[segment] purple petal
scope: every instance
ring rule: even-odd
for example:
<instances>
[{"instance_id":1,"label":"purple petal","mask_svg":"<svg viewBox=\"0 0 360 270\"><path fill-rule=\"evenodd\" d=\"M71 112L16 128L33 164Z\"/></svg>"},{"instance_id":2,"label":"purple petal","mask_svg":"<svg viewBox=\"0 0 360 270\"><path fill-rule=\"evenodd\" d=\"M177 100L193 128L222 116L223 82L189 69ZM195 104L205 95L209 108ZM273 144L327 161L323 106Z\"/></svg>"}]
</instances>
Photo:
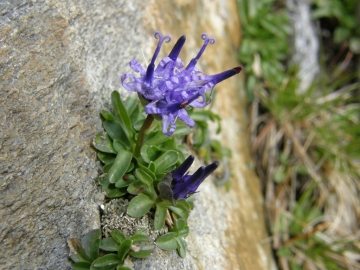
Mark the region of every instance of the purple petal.
<instances>
[{"instance_id":1,"label":"purple petal","mask_svg":"<svg viewBox=\"0 0 360 270\"><path fill-rule=\"evenodd\" d=\"M168 115L164 114L162 116L162 130L165 135L169 136L173 134L176 128L174 116L171 114ZM169 126L170 124L170 128L169 130Z\"/></svg>"},{"instance_id":2,"label":"purple petal","mask_svg":"<svg viewBox=\"0 0 360 270\"><path fill-rule=\"evenodd\" d=\"M185 109L181 109L178 113L177 117L191 128L193 128L195 125L195 121L192 119L190 117L186 111Z\"/></svg>"},{"instance_id":3,"label":"purple petal","mask_svg":"<svg viewBox=\"0 0 360 270\"><path fill-rule=\"evenodd\" d=\"M135 59L133 59L129 64L133 71L140 73L141 76L144 76L146 73L146 69Z\"/></svg>"}]
</instances>

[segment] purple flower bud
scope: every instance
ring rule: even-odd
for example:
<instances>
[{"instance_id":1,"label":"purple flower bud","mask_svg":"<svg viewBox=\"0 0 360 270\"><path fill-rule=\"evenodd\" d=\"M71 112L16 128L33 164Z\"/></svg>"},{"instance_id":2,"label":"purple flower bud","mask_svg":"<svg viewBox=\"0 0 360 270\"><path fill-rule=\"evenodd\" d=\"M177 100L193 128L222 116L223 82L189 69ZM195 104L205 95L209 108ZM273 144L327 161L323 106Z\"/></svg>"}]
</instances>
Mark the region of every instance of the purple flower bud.
<instances>
[{"instance_id":1,"label":"purple flower bud","mask_svg":"<svg viewBox=\"0 0 360 270\"><path fill-rule=\"evenodd\" d=\"M180 53L181 50L186 40L186 36L184 35L180 37L174 46L168 57L174 61L176 61L177 58Z\"/></svg>"},{"instance_id":2,"label":"purple flower bud","mask_svg":"<svg viewBox=\"0 0 360 270\"><path fill-rule=\"evenodd\" d=\"M215 162L205 167L201 166L193 175L188 175L187 171L188 171L194 160L194 157L190 155L179 167L172 171L172 188L174 199L183 199L196 192L201 183L218 167L218 163Z\"/></svg>"}]
</instances>

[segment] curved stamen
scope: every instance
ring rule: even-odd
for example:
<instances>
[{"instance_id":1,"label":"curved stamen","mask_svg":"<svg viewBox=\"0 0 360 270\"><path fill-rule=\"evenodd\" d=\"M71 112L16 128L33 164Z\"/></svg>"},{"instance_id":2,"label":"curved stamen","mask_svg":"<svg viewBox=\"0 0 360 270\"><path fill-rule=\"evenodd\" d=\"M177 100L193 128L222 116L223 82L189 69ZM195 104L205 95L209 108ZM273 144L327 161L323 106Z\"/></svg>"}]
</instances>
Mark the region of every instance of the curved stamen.
<instances>
[{"instance_id":1,"label":"curved stamen","mask_svg":"<svg viewBox=\"0 0 360 270\"><path fill-rule=\"evenodd\" d=\"M214 38L210 37L206 34L204 32L201 37L204 41L204 43L202 47L195 58L192 59L188 65L185 70L188 70L193 68L196 64L199 59L205 50L208 44L213 44L217 41Z\"/></svg>"},{"instance_id":2,"label":"curved stamen","mask_svg":"<svg viewBox=\"0 0 360 270\"><path fill-rule=\"evenodd\" d=\"M146 74L144 80L144 82L151 84L153 77L155 66L155 61L159 53L163 42L169 43L171 41L171 37L169 36L161 36L163 35L159 32L155 32L153 36L157 39L159 39L159 41L156 48L151 61L147 69Z\"/></svg>"},{"instance_id":3,"label":"curved stamen","mask_svg":"<svg viewBox=\"0 0 360 270\"><path fill-rule=\"evenodd\" d=\"M177 58L186 40L186 36L184 35L180 37L174 46L172 50L169 55L169 59L170 58L174 61L176 61Z\"/></svg>"}]
</instances>

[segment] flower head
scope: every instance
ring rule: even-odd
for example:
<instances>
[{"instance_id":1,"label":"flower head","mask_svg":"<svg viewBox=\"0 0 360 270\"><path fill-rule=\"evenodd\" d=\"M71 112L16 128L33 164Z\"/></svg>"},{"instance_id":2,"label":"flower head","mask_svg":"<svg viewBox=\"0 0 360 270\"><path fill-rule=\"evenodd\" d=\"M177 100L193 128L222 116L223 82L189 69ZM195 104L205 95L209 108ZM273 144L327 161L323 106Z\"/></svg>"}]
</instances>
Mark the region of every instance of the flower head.
<instances>
[{"instance_id":1,"label":"flower head","mask_svg":"<svg viewBox=\"0 0 360 270\"><path fill-rule=\"evenodd\" d=\"M155 69L155 61L160 51L162 44L170 42L171 38L168 36L164 36L159 32L155 32L154 37L159 40L151 61L147 68L143 67L138 61L134 59L130 62L130 66L135 72L140 73L140 77L136 77L131 74L125 74L121 77L121 81L124 88L130 91L136 92L144 98L148 103L145 107L146 114L155 114L162 117L162 129L164 134L169 135L173 134L176 127L175 122L178 118L190 127L194 127L195 123L189 116L186 110L186 106L192 106L198 108L203 108L211 102L213 89L216 84L240 72L243 67L236 67L218 74L212 75L207 75L201 72L196 66L196 64L203 53L208 44L214 44L216 40L203 33L201 37L204 41L203 45L198 53L185 68L183 62L178 56L186 40L186 36L181 36L174 46L169 55L161 60ZM210 100L206 101L206 92L210 90Z\"/></svg>"},{"instance_id":2,"label":"flower head","mask_svg":"<svg viewBox=\"0 0 360 270\"><path fill-rule=\"evenodd\" d=\"M190 195L195 193L200 185L205 179L207 177L218 167L218 163L215 162L205 167L201 166L193 175L189 175L187 171L188 171L194 160L194 156L190 155L179 167L172 171L171 175L172 177L171 187L173 192L174 199L182 199L186 198Z\"/></svg>"}]
</instances>

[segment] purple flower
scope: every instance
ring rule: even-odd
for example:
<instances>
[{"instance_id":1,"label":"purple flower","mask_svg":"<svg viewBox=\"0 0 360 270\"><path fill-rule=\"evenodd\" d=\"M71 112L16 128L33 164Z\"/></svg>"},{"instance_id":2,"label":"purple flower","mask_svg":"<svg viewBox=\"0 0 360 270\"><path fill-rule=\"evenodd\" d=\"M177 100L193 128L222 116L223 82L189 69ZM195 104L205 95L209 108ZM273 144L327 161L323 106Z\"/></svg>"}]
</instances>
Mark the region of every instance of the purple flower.
<instances>
[{"instance_id":1,"label":"purple flower","mask_svg":"<svg viewBox=\"0 0 360 270\"><path fill-rule=\"evenodd\" d=\"M194 160L194 156L190 155L179 167L172 171L172 182L171 187L173 192L173 196L175 200L187 198L190 195L195 193L200 185L205 179L207 177L218 167L218 163L215 162L205 167L201 166L193 175L189 175L187 172Z\"/></svg>"},{"instance_id":2,"label":"purple flower","mask_svg":"<svg viewBox=\"0 0 360 270\"><path fill-rule=\"evenodd\" d=\"M155 32L154 37L159 40L155 51L151 61L147 68L144 67L134 59L130 62L130 66L135 72L140 73L140 77L136 77L131 74L124 74L121 78L122 85L129 91L137 92L140 96L146 100L148 104L144 107L147 114L155 114L162 117L162 129L164 134L169 135L173 134L176 127L175 122L178 118L190 127L194 127L195 123L189 116L185 108L190 105L197 108L203 108L211 102L213 89L216 84L240 72L243 67L237 67L215 75L207 75L201 72L195 65L205 50L208 44L214 44L216 40L203 33L201 37L205 42L198 53L185 68L183 62L178 56L186 40L186 36L181 36L174 46L169 55L161 60L155 69L155 61L164 42L168 43L172 39L168 36L162 36L160 32ZM206 99L206 92L211 89L209 102Z\"/></svg>"}]
</instances>

